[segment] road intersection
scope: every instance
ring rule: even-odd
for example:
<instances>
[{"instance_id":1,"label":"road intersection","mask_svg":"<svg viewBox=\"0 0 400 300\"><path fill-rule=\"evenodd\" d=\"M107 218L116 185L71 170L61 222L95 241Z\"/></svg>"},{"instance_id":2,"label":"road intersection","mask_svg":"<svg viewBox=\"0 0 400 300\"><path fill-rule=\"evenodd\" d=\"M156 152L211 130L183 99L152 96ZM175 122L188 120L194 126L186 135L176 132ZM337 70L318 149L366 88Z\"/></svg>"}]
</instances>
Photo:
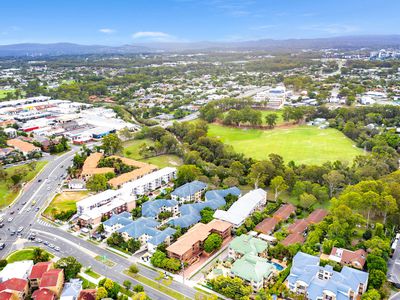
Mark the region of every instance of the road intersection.
<instances>
[{"instance_id":1,"label":"road intersection","mask_svg":"<svg viewBox=\"0 0 400 300\"><path fill-rule=\"evenodd\" d=\"M82 239L64 230L45 221L41 217L41 212L47 207L48 203L60 189L68 168L72 163L74 155L79 151L79 147L73 147L72 150L58 157L52 157L42 171L29 183L24 188L22 193L11 206L5 208L1 211L4 221L4 227L0 229L0 242L6 243L6 247L0 254L2 257L6 257L11 252L26 246L43 246L36 242L28 240L28 236L33 232L36 233L36 238L54 244L53 248L48 247L45 249L59 257L68 256L73 256L85 266L90 267L95 271L120 283L128 279L134 284L140 284L144 285L146 293L153 299L174 299L169 296L153 288L135 280L123 273L132 264L133 260L125 258ZM190 299L194 299L196 290L184 284L173 281L169 288L178 292ZM152 280L160 275L158 272L143 266L139 266L139 274ZM95 258L97 256L105 257L115 263L112 267L105 264ZM12 235L10 233L20 227L24 228L20 235L16 234ZM9 217L13 217L12 222L7 221Z\"/></svg>"}]
</instances>

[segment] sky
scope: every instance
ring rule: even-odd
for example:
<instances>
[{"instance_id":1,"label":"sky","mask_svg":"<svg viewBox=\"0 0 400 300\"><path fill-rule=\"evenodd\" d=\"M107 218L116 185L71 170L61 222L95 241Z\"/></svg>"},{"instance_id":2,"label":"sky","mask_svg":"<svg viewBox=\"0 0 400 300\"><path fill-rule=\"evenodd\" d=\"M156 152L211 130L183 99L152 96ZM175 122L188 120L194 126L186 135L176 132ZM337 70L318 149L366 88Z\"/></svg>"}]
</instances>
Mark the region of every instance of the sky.
<instances>
[{"instance_id":1,"label":"sky","mask_svg":"<svg viewBox=\"0 0 400 300\"><path fill-rule=\"evenodd\" d=\"M151 42L239 41L263 39L313 38L340 36L378 34L400 34L400 0L246 0L78 0L0 0L0 44L69 42L83 44L121 45L126 44L141 44Z\"/></svg>"}]
</instances>

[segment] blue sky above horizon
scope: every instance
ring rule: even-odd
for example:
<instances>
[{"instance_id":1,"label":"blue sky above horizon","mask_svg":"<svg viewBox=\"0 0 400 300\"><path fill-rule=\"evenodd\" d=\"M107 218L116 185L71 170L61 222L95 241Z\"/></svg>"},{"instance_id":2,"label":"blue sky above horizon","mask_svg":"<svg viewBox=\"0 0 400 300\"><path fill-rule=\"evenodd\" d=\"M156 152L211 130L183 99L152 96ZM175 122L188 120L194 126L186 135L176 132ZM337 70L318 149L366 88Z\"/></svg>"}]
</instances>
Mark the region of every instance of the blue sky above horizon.
<instances>
[{"instance_id":1,"label":"blue sky above horizon","mask_svg":"<svg viewBox=\"0 0 400 300\"><path fill-rule=\"evenodd\" d=\"M0 5L2 13L0 19L0 44L72 42L73 43L115 45L154 42L236 41L264 39L312 38L355 35L380 34L400 34L400 19L398 15L400 8L400 0L270 0L109 0L2 0Z\"/></svg>"}]
</instances>

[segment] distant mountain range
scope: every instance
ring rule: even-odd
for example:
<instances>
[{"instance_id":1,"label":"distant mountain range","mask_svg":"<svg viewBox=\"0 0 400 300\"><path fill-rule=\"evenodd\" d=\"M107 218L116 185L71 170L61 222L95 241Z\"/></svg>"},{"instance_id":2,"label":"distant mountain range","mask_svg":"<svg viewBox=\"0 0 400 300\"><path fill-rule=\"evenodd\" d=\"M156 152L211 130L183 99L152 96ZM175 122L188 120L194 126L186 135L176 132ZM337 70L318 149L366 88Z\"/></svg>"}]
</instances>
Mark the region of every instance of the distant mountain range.
<instances>
[{"instance_id":1,"label":"distant mountain range","mask_svg":"<svg viewBox=\"0 0 400 300\"><path fill-rule=\"evenodd\" d=\"M169 52L203 50L201 51L254 50L285 51L292 51L306 49L328 49L333 48L347 50L363 48L377 49L380 48L400 48L400 35L370 35L366 36L348 36L327 38L307 39L288 39L282 40L266 39L250 41L230 42L206 42L170 43L164 42L116 46L94 45L84 45L69 43L56 43L48 44L30 43L6 45L0 45L0 57L11 56L47 56L70 55L97 54L120 54L147 53L164 51Z\"/></svg>"}]
</instances>

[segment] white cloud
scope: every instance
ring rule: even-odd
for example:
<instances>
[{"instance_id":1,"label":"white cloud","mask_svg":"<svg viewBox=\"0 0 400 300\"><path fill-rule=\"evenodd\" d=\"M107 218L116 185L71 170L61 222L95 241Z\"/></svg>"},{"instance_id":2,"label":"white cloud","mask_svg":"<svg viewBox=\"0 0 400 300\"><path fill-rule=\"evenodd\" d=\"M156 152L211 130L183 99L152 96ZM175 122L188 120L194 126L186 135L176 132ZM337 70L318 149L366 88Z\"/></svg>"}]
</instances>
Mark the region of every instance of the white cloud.
<instances>
[{"instance_id":1,"label":"white cloud","mask_svg":"<svg viewBox=\"0 0 400 300\"><path fill-rule=\"evenodd\" d=\"M138 39L150 41L175 41L176 39L175 37L169 34L164 32L150 31L142 31L132 34L132 38L134 39Z\"/></svg>"},{"instance_id":2,"label":"white cloud","mask_svg":"<svg viewBox=\"0 0 400 300\"><path fill-rule=\"evenodd\" d=\"M99 29L99 32L107 34L111 34L115 32L115 30L108 28L101 28L103 29Z\"/></svg>"}]
</instances>

